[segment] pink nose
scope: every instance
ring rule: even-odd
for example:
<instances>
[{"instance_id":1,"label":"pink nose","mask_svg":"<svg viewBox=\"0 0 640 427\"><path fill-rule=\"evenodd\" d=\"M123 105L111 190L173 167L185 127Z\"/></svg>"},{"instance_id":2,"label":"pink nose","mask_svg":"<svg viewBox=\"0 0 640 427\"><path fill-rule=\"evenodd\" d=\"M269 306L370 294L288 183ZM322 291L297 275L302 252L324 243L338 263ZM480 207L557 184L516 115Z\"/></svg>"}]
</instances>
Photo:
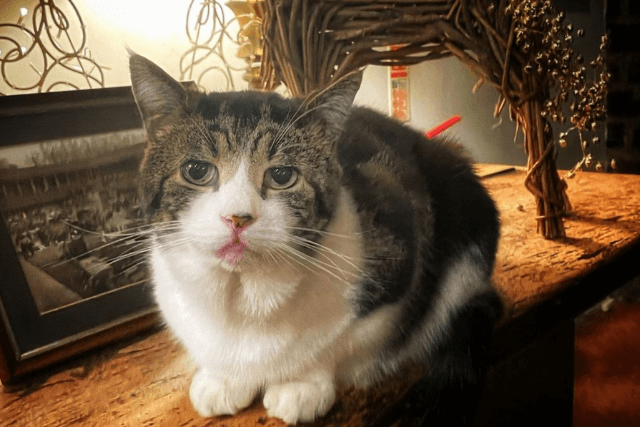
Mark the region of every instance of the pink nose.
<instances>
[{"instance_id":1,"label":"pink nose","mask_svg":"<svg viewBox=\"0 0 640 427\"><path fill-rule=\"evenodd\" d=\"M224 222L228 225L233 228L237 228L239 229L244 227L244 226L254 222L255 220L252 215L247 214L243 215L237 215L223 216L222 218Z\"/></svg>"}]
</instances>

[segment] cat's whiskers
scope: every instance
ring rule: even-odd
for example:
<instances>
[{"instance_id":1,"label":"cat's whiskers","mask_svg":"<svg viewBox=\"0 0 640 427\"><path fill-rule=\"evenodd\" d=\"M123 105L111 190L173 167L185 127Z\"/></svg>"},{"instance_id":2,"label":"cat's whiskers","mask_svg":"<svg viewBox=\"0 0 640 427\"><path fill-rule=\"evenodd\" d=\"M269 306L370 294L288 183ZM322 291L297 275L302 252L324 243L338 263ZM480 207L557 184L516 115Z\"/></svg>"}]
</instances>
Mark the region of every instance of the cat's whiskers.
<instances>
[{"instance_id":1,"label":"cat's whiskers","mask_svg":"<svg viewBox=\"0 0 640 427\"><path fill-rule=\"evenodd\" d=\"M303 253L299 252L287 245L283 245L278 247L274 248L276 251L282 258L289 265L297 271L299 271L300 266L304 268L310 272L314 272L313 263L307 263L302 261L315 261L312 259L307 259L309 257ZM322 267L318 267L323 269L332 276L341 281L344 280L338 276L334 273L327 270Z\"/></svg>"},{"instance_id":2,"label":"cat's whiskers","mask_svg":"<svg viewBox=\"0 0 640 427\"><path fill-rule=\"evenodd\" d=\"M267 255L273 262L273 263L279 267L281 267L281 266L278 260L275 256L273 252L274 251L264 251Z\"/></svg>"},{"instance_id":3,"label":"cat's whiskers","mask_svg":"<svg viewBox=\"0 0 640 427\"><path fill-rule=\"evenodd\" d=\"M315 272L312 267L318 268L336 279L340 281L349 282L349 275L353 278L357 277L355 273L348 272L338 266L334 263L333 265L308 255L296 249L289 245L283 243L276 246L282 250L285 255L288 255L291 260L295 261L294 256L302 260L297 263L306 268L311 272ZM342 277L337 274L341 273Z\"/></svg>"},{"instance_id":4,"label":"cat's whiskers","mask_svg":"<svg viewBox=\"0 0 640 427\"><path fill-rule=\"evenodd\" d=\"M317 251L315 252L327 260L327 262L325 262L317 258L311 257L312 258L317 262L322 264L328 267L329 268L333 268L342 272L344 271L338 266L334 260L327 255L321 252ZM297 243L300 245L307 248L317 250L313 246L304 244L305 243Z\"/></svg>"},{"instance_id":5,"label":"cat's whiskers","mask_svg":"<svg viewBox=\"0 0 640 427\"><path fill-rule=\"evenodd\" d=\"M337 268L339 268L335 262L327 253L331 254L345 262L352 267L357 271L362 274L364 271L350 260L354 260L354 257L351 257L345 254L340 253L332 249L314 241L302 238L296 236L292 236L292 242L304 247L311 249L317 252L318 254L326 259Z\"/></svg>"},{"instance_id":6,"label":"cat's whiskers","mask_svg":"<svg viewBox=\"0 0 640 427\"><path fill-rule=\"evenodd\" d=\"M175 221L155 224L149 224L144 226L138 227L138 231L127 233L122 238L109 243L97 249L103 248L108 245L114 245L124 243L127 249L114 257L110 258L108 262L116 262L124 260L129 257L134 257L144 255L150 252L150 237L160 231L174 231L178 229L179 224Z\"/></svg>"},{"instance_id":7,"label":"cat's whiskers","mask_svg":"<svg viewBox=\"0 0 640 427\"><path fill-rule=\"evenodd\" d=\"M191 236L186 235L179 236L174 234L170 240L164 239L156 239L153 244L156 248L164 252L169 252L180 251L184 250L184 245L187 243L191 243L195 242L195 238Z\"/></svg>"},{"instance_id":8,"label":"cat's whiskers","mask_svg":"<svg viewBox=\"0 0 640 427\"><path fill-rule=\"evenodd\" d=\"M279 248L274 248L274 250L269 252L274 255L274 260L276 256L276 255L286 264L297 272L300 272L300 268L302 264L296 260L294 264L294 260L289 256L286 253L283 249Z\"/></svg>"},{"instance_id":9,"label":"cat's whiskers","mask_svg":"<svg viewBox=\"0 0 640 427\"><path fill-rule=\"evenodd\" d=\"M73 256L68 256L43 264L41 268L58 268L66 264L80 262L85 259L94 258L105 265L112 267L118 263L130 261L123 270L113 274L111 279L121 276L147 262L145 255L149 252L148 237L155 232L154 227L146 222L137 226L133 226L121 231L107 232L89 230L67 221L62 222L85 235L101 236L104 243ZM89 275L84 284L90 283L94 279L99 277L100 269L84 268ZM122 251L112 256L106 256L103 251Z\"/></svg>"},{"instance_id":10,"label":"cat's whiskers","mask_svg":"<svg viewBox=\"0 0 640 427\"><path fill-rule=\"evenodd\" d=\"M336 251L318 242L288 233L287 239L292 242L313 250L317 252L325 258L330 259L323 251L340 258L346 262L360 273L363 273L362 269L357 266L354 262L363 261L368 261L368 258L354 257ZM335 237L346 240L357 241L358 237L358 234L344 234L325 231L302 227L286 227L287 230L300 231L306 231L315 233L326 236ZM261 230L268 232L273 230L266 229ZM264 241L272 241L272 239L266 240ZM264 236L258 235L259 238Z\"/></svg>"},{"instance_id":11,"label":"cat's whiskers","mask_svg":"<svg viewBox=\"0 0 640 427\"><path fill-rule=\"evenodd\" d=\"M127 231L131 230L135 230L143 227L148 228L151 226L142 220L135 220L139 223L144 223L140 226L130 227L125 230L109 232L99 231L95 231L84 228L66 220L61 220L61 222L69 227L84 233L87 234L99 235L103 237L119 236Z\"/></svg>"},{"instance_id":12,"label":"cat's whiskers","mask_svg":"<svg viewBox=\"0 0 640 427\"><path fill-rule=\"evenodd\" d=\"M146 255L150 252L150 248L146 244L141 242L140 244L136 245L121 253L106 260L107 264L114 264L118 262L127 260L128 259L132 259Z\"/></svg>"},{"instance_id":13,"label":"cat's whiskers","mask_svg":"<svg viewBox=\"0 0 640 427\"><path fill-rule=\"evenodd\" d=\"M340 281L347 281L365 273L356 263L359 259L341 253L322 244L305 238L289 234L287 236L287 241L274 241L274 236L269 232L274 230L264 229L259 233L251 235L253 242L249 249L254 253L277 264L284 263L293 268L298 269L302 267L312 272L316 267ZM183 251L185 244L193 243L197 240L194 236L190 236L182 231L179 221L172 220L156 223L151 226L140 227L136 233L129 233L129 236L117 240L121 242L129 242L135 237L142 239L133 246L128 247L126 251L109 259L107 263L114 263L127 259L148 254L153 246L165 252ZM290 230L316 232L321 235L350 240L357 239L356 235L343 234L300 227L286 227ZM311 256L291 246L292 244L312 250L317 256ZM340 260L353 269L351 273L338 265ZM163 232L171 232L171 239L163 238ZM149 239L150 235L158 235L157 239Z\"/></svg>"},{"instance_id":14,"label":"cat's whiskers","mask_svg":"<svg viewBox=\"0 0 640 427\"><path fill-rule=\"evenodd\" d=\"M356 240L360 237L356 236L362 236L373 231L373 229L366 230L351 234L343 234L330 232L308 228L300 227L285 227L289 230L302 231L306 231L328 236L337 237L343 239ZM382 257L378 256L372 257L373 256L363 257L351 257L344 254L345 259L349 259L354 261L361 260L368 262L391 260L400 259L400 257ZM308 239L307 239L309 242L318 243Z\"/></svg>"},{"instance_id":15,"label":"cat's whiskers","mask_svg":"<svg viewBox=\"0 0 640 427\"><path fill-rule=\"evenodd\" d=\"M57 267L73 261L77 261L92 254L97 253L110 247L116 248L120 245L126 247L135 246L144 243L141 241L146 239L147 236L154 232L149 226L144 226L145 230L143 231L133 231L128 233L124 232L115 232L106 234L89 230L85 230L80 227L74 226L72 225L73 228L80 230L87 234L99 235L103 237L110 237L122 235L123 236L111 241L107 241L102 245L96 247L85 251L75 256L66 257L62 259L43 264L42 267ZM108 259L106 264L112 264ZM135 242L136 239L140 239L140 242ZM144 228L142 226L138 228Z\"/></svg>"},{"instance_id":16,"label":"cat's whiskers","mask_svg":"<svg viewBox=\"0 0 640 427\"><path fill-rule=\"evenodd\" d=\"M316 233L321 235L337 237L346 239L355 240L359 239L359 236L363 235L369 231L364 231L353 233L348 234L338 233L321 230L311 228L292 226L285 226L285 230L304 231Z\"/></svg>"}]
</instances>

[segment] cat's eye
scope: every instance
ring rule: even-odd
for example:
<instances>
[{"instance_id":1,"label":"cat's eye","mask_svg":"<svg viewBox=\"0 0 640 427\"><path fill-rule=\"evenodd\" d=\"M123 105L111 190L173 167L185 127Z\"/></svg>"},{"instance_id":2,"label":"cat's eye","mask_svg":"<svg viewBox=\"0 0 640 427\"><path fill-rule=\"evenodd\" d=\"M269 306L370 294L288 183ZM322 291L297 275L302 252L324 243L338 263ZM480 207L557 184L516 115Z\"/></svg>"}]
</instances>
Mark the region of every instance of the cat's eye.
<instances>
[{"instance_id":1,"label":"cat's eye","mask_svg":"<svg viewBox=\"0 0 640 427\"><path fill-rule=\"evenodd\" d=\"M195 185L202 186L210 185L216 183L218 178L218 172L216 166L206 161L190 160L181 165L181 174L186 181Z\"/></svg>"},{"instance_id":2,"label":"cat's eye","mask_svg":"<svg viewBox=\"0 0 640 427\"><path fill-rule=\"evenodd\" d=\"M265 179L266 183L270 188L278 190L286 189L291 187L297 182L298 178L298 173L293 167L287 166L279 166L268 169L265 174Z\"/></svg>"}]
</instances>

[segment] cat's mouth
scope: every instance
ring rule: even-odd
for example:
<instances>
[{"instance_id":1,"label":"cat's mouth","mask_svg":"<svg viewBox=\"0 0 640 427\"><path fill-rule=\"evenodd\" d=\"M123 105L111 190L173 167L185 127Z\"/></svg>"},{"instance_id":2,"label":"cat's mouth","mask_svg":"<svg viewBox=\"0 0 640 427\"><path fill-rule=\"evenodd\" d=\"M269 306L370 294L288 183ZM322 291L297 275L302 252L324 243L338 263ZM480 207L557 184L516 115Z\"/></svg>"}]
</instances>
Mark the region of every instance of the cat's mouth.
<instances>
[{"instance_id":1,"label":"cat's mouth","mask_svg":"<svg viewBox=\"0 0 640 427\"><path fill-rule=\"evenodd\" d=\"M215 251L215 254L218 258L231 266L236 266L243 258L249 246L247 241L243 237L238 235L239 236L233 236L221 247Z\"/></svg>"}]
</instances>

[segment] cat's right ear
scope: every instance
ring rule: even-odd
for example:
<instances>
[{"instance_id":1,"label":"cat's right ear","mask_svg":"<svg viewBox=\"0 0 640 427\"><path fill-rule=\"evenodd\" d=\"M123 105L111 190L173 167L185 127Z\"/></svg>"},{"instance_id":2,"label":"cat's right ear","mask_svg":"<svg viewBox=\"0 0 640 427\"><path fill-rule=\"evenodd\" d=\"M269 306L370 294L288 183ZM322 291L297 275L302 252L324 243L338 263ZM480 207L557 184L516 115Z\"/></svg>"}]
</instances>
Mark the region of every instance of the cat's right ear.
<instances>
[{"instance_id":1,"label":"cat's right ear","mask_svg":"<svg viewBox=\"0 0 640 427\"><path fill-rule=\"evenodd\" d=\"M169 132L173 123L189 113L189 94L180 84L154 63L144 57L131 52L129 62L132 90L150 140L156 141Z\"/></svg>"}]
</instances>

